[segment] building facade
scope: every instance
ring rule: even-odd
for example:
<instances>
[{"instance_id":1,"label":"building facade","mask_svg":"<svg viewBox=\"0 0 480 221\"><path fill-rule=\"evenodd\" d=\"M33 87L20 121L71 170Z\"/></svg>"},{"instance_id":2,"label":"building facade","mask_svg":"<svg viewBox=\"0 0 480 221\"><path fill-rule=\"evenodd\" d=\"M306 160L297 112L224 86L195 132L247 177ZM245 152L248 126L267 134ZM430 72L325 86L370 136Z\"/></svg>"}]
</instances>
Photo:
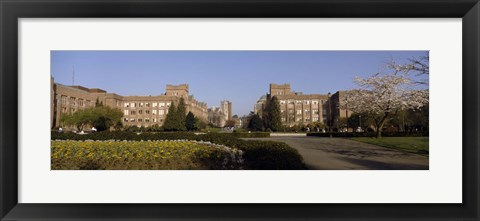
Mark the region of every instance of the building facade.
<instances>
[{"instance_id":1,"label":"building facade","mask_svg":"<svg viewBox=\"0 0 480 221\"><path fill-rule=\"evenodd\" d=\"M215 126L220 127L224 127L226 123L228 120L232 120L232 102L227 100L222 100L220 103L220 107L212 107L208 109L208 121Z\"/></svg>"},{"instance_id":2,"label":"building facade","mask_svg":"<svg viewBox=\"0 0 480 221\"><path fill-rule=\"evenodd\" d=\"M345 92L339 91L332 95L330 94L304 94L300 92L292 91L290 84L270 84L269 94L261 96L254 105L254 113L262 116L262 112L265 106L268 97L276 96L280 104L281 118L283 125L288 126L301 125L305 125L316 122L320 122L331 127L336 128L335 122L336 122L341 118L349 117L351 112L340 108L340 99L345 99Z\"/></svg>"},{"instance_id":3,"label":"building facade","mask_svg":"<svg viewBox=\"0 0 480 221\"><path fill-rule=\"evenodd\" d=\"M63 114L72 113L87 108L94 107L99 103L114 108L120 109L123 113L122 123L126 126L142 126L147 127L157 125L162 126L168 111L169 106L173 103L177 106L181 97L185 101L187 112L191 111L196 116L200 119L207 121L208 119L207 104L196 100L193 96L189 94L189 88L187 84L177 85L167 85L165 94L154 96L123 96L113 93L108 93L104 90L96 88L87 88L80 86L68 86L55 83L53 77L51 79L51 128L62 127L60 120Z\"/></svg>"}]
</instances>

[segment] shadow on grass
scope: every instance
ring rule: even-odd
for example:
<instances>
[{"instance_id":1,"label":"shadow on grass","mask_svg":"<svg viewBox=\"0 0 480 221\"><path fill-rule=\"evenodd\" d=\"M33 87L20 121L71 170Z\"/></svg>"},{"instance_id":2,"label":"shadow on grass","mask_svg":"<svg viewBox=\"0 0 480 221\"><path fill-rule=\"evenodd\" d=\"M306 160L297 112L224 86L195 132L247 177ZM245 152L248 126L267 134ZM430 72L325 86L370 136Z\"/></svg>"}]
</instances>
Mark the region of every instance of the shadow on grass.
<instances>
[{"instance_id":1,"label":"shadow on grass","mask_svg":"<svg viewBox=\"0 0 480 221\"><path fill-rule=\"evenodd\" d=\"M339 158L345 161L354 164L366 167L369 170L428 170L430 166L426 165L412 164L394 163L390 163L380 162L372 160L363 159L349 158Z\"/></svg>"}]
</instances>

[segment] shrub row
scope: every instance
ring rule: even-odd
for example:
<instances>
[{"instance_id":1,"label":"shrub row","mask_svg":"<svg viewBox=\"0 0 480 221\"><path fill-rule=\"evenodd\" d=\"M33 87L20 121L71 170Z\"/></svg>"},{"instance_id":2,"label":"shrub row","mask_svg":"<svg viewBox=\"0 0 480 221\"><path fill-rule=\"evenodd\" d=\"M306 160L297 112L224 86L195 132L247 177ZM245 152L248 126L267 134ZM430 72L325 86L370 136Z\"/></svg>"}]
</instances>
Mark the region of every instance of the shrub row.
<instances>
[{"instance_id":1,"label":"shrub row","mask_svg":"<svg viewBox=\"0 0 480 221\"><path fill-rule=\"evenodd\" d=\"M296 149L292 148L286 144L281 142L265 141L248 141L237 138L231 133L210 133L197 135L189 132L173 132L149 133L113 132L101 132L81 135L72 133L64 133L52 132L51 139L54 140L132 140L136 141L161 140L177 140L182 139L200 141L208 141L215 144L223 145L244 151L244 157L245 169L266 170L283 170L306 169L303 159Z\"/></svg>"},{"instance_id":2,"label":"shrub row","mask_svg":"<svg viewBox=\"0 0 480 221\"><path fill-rule=\"evenodd\" d=\"M429 136L428 132L382 132L382 137L420 137ZM376 132L360 132L362 133L356 132L333 132L331 137L376 137ZM326 137L330 137L330 133L312 132L311 133L307 133L307 136Z\"/></svg>"},{"instance_id":3,"label":"shrub row","mask_svg":"<svg viewBox=\"0 0 480 221\"><path fill-rule=\"evenodd\" d=\"M234 136L234 137L241 138L259 138L270 137L270 133L266 132L249 132L251 133L245 132L234 132L230 134Z\"/></svg>"}]
</instances>

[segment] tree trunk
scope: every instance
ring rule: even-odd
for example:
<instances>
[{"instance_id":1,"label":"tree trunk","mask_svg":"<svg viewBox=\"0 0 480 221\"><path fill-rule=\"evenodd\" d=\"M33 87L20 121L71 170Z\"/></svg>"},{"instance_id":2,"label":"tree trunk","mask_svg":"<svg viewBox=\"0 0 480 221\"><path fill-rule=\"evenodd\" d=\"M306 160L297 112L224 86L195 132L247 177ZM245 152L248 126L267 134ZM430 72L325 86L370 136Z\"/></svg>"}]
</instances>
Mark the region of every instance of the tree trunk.
<instances>
[{"instance_id":1,"label":"tree trunk","mask_svg":"<svg viewBox=\"0 0 480 221\"><path fill-rule=\"evenodd\" d=\"M388 112L387 115L386 113L380 122L379 127L378 125L377 131L376 138L381 138L381 134L383 127L386 122L388 118Z\"/></svg>"}]
</instances>

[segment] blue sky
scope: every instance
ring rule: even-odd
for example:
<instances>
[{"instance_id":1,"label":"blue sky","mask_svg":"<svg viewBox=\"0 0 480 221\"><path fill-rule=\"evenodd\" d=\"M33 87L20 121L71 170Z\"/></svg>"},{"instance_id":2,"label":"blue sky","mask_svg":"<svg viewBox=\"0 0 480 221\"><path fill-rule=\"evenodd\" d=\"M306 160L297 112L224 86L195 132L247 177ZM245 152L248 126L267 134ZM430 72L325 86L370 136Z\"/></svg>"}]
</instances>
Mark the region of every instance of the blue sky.
<instances>
[{"instance_id":1,"label":"blue sky","mask_svg":"<svg viewBox=\"0 0 480 221\"><path fill-rule=\"evenodd\" d=\"M252 111L254 102L262 95L268 92L270 83L290 83L292 90L307 93L325 93L354 88L353 78L357 76L366 77L379 72L386 73L385 64L392 59L404 64L407 59L426 55L426 51L51 51L51 72L56 82L71 86L73 66L75 71L75 85L80 85L91 88L100 88L121 95L158 95L164 93L166 84L178 84L187 83L190 87L190 91L198 100L206 102L210 106L219 106L220 100L225 99L232 101L234 114L241 115L247 114Z\"/></svg>"}]
</instances>

